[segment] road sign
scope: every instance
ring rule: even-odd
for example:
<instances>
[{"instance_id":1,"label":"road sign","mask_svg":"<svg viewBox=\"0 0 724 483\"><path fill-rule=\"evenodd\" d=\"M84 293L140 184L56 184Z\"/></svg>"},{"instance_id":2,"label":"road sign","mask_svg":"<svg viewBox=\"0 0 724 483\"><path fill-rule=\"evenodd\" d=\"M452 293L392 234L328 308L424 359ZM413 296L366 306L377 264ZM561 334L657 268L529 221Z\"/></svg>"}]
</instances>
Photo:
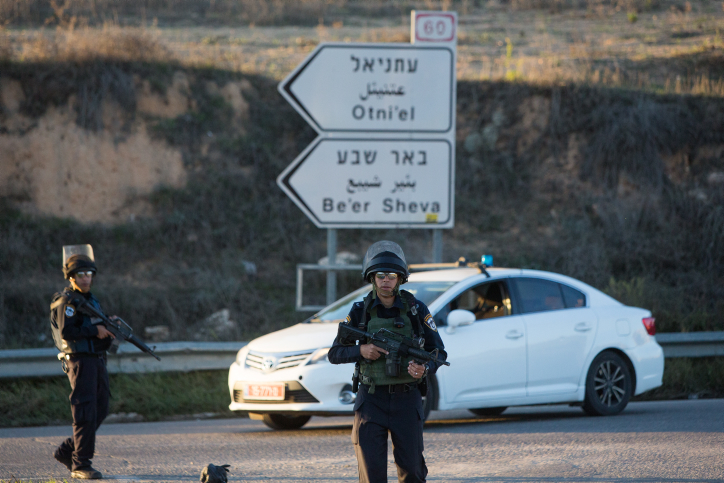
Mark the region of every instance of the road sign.
<instances>
[{"instance_id":1,"label":"road sign","mask_svg":"<svg viewBox=\"0 0 724 483\"><path fill-rule=\"evenodd\" d=\"M322 43L278 86L279 91L318 133L319 137L298 156L277 179L277 183L319 228L452 228L454 224L454 185L457 17L454 12L419 12L411 11L411 44L386 43L382 44Z\"/></svg>"},{"instance_id":2,"label":"road sign","mask_svg":"<svg viewBox=\"0 0 724 483\"><path fill-rule=\"evenodd\" d=\"M278 177L278 184L319 228L448 228L453 226L453 145L446 139L424 140L364 138L334 139L319 137Z\"/></svg>"},{"instance_id":3,"label":"road sign","mask_svg":"<svg viewBox=\"0 0 724 483\"><path fill-rule=\"evenodd\" d=\"M412 14L412 33L411 38L413 43L425 42L446 43L452 42L456 43L456 14L449 12L418 12Z\"/></svg>"},{"instance_id":4,"label":"road sign","mask_svg":"<svg viewBox=\"0 0 724 483\"><path fill-rule=\"evenodd\" d=\"M279 91L319 133L342 133L346 136L355 135L367 136L371 133L448 133L454 128L455 98L455 53L449 46L428 46L422 47L406 44L369 44L325 43L319 45L279 86Z\"/></svg>"}]
</instances>

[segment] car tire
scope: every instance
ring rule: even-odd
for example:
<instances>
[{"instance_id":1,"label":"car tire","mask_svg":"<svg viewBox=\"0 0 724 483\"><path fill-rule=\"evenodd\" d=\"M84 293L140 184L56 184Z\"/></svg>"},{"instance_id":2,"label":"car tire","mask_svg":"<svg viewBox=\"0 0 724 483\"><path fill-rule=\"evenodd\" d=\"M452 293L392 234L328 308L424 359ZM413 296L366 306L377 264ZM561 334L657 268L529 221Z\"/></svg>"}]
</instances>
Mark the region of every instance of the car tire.
<instances>
[{"instance_id":1,"label":"car tire","mask_svg":"<svg viewBox=\"0 0 724 483\"><path fill-rule=\"evenodd\" d=\"M311 419L310 415L291 416L279 414L263 414L263 421L269 428L277 430L284 430L299 429Z\"/></svg>"},{"instance_id":2,"label":"car tire","mask_svg":"<svg viewBox=\"0 0 724 483\"><path fill-rule=\"evenodd\" d=\"M469 411L478 416L497 416L503 413L508 407L487 407L485 408L477 408L469 409Z\"/></svg>"},{"instance_id":3,"label":"car tire","mask_svg":"<svg viewBox=\"0 0 724 483\"><path fill-rule=\"evenodd\" d=\"M422 399L424 420L426 422L435 403L437 395L437 383L433 376L428 376L427 390L427 394Z\"/></svg>"},{"instance_id":4,"label":"car tire","mask_svg":"<svg viewBox=\"0 0 724 483\"><path fill-rule=\"evenodd\" d=\"M589 415L597 416L618 414L626 407L632 395L633 389L632 376L628 364L617 354L609 350L598 355L592 363L587 374L585 396L582 408Z\"/></svg>"}]
</instances>

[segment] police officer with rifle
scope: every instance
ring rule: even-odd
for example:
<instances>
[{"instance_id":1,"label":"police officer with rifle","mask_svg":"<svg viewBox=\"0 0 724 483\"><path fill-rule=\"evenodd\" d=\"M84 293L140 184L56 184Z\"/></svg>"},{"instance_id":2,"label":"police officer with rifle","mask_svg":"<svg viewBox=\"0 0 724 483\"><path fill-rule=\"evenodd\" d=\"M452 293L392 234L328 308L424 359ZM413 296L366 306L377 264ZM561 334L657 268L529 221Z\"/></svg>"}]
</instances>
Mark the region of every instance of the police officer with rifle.
<instances>
[{"instance_id":1,"label":"police officer with rifle","mask_svg":"<svg viewBox=\"0 0 724 483\"><path fill-rule=\"evenodd\" d=\"M424 415L421 397L426 394L429 375L434 373L447 357L443 344L428 308L410 293L399 288L407 281L409 274L403 251L398 244L388 241L379 241L370 246L363 261L363 279L372 284L372 290L362 302L355 303L346 319L340 326L336 339L328 354L329 361L334 364L355 363L354 387L359 383L359 389L354 408L355 416L352 434L358 465L360 482L387 482L387 434L391 436L399 482L426 482L427 469L423 455L423 433Z\"/></svg>"},{"instance_id":2,"label":"police officer with rifle","mask_svg":"<svg viewBox=\"0 0 724 483\"><path fill-rule=\"evenodd\" d=\"M81 479L100 479L103 475L90 465L94 455L96 431L108 413L110 389L106 363L106 351L116 352L120 338L128 340L141 349L159 359L143 342L133 336L128 326L115 316L109 318L105 316L98 301L90 292L93 280L97 272L91 245L70 245L63 247L63 272L70 285L53 296L50 308L50 321L54 342L60 351L59 358L69 379L71 388L70 398L73 421L73 435L62 443L55 451L54 458L71 470L71 477Z\"/></svg>"}]
</instances>

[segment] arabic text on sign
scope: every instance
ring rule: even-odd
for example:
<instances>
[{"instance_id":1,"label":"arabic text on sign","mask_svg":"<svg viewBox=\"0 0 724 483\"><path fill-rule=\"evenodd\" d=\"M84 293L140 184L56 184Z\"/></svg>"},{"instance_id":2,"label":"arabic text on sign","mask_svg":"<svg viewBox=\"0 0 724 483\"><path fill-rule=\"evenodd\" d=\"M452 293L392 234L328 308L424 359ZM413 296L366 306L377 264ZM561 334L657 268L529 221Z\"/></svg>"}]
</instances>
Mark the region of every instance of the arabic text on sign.
<instances>
[{"instance_id":1,"label":"arabic text on sign","mask_svg":"<svg viewBox=\"0 0 724 483\"><path fill-rule=\"evenodd\" d=\"M390 192L393 193L400 192L410 188L411 191L415 191L416 182L413 180L411 180L409 175L406 175L405 180L401 181L394 181L394 189Z\"/></svg>"},{"instance_id":2,"label":"arabic text on sign","mask_svg":"<svg viewBox=\"0 0 724 483\"><path fill-rule=\"evenodd\" d=\"M347 187L347 192L351 194L361 191L365 192L369 189L380 188L382 183L379 177L375 176L372 181L358 181L351 179L349 179Z\"/></svg>"},{"instance_id":3,"label":"arabic text on sign","mask_svg":"<svg viewBox=\"0 0 724 483\"><path fill-rule=\"evenodd\" d=\"M386 83L380 88L378 88L375 82L367 84L367 88L365 93L359 95L360 99L364 101L371 97L381 99L385 96L405 96L404 86L397 87L396 84L391 84L389 87Z\"/></svg>"}]
</instances>

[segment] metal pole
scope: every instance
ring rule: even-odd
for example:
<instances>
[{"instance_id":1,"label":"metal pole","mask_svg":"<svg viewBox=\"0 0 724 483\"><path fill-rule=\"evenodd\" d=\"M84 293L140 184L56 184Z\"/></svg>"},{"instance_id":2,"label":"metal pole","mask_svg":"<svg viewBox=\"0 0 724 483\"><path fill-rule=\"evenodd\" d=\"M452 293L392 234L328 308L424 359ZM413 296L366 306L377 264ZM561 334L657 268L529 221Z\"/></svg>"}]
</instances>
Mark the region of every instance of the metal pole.
<instances>
[{"instance_id":1,"label":"metal pole","mask_svg":"<svg viewBox=\"0 0 724 483\"><path fill-rule=\"evenodd\" d=\"M337 234L336 229L327 229L327 245L328 265L336 265L337 239ZM332 304L336 299L336 271L328 270L327 273L327 305Z\"/></svg>"},{"instance_id":2,"label":"metal pole","mask_svg":"<svg viewBox=\"0 0 724 483\"><path fill-rule=\"evenodd\" d=\"M296 294L296 307L298 311L303 304L303 269L297 265L297 272L296 277L297 281Z\"/></svg>"},{"instance_id":3,"label":"metal pole","mask_svg":"<svg viewBox=\"0 0 724 483\"><path fill-rule=\"evenodd\" d=\"M441 229L433 229L433 258L432 263L442 263L443 246L442 231Z\"/></svg>"}]
</instances>

